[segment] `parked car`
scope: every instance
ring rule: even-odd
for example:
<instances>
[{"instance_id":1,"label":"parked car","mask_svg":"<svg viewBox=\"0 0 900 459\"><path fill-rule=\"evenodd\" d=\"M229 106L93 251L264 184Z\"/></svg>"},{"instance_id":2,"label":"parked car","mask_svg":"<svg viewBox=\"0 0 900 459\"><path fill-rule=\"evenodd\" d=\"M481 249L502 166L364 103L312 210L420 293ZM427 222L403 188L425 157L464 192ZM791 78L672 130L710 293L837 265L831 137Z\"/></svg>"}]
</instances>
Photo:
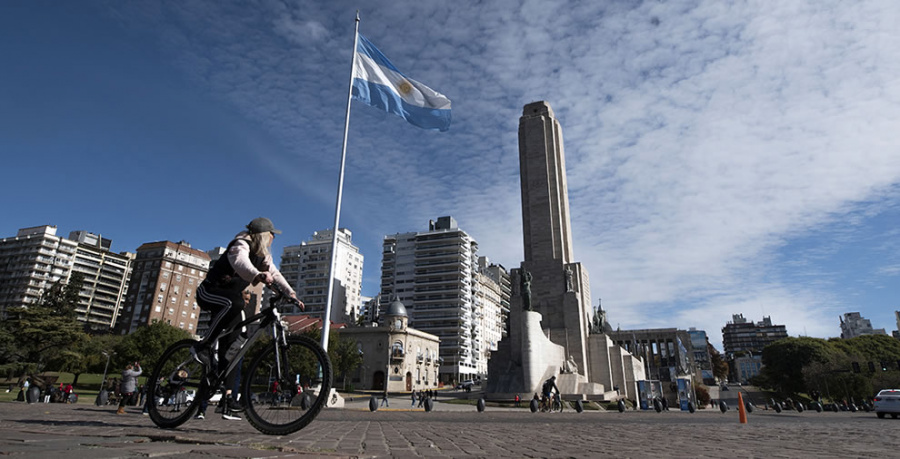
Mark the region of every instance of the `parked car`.
<instances>
[{"instance_id":1,"label":"parked car","mask_svg":"<svg viewBox=\"0 0 900 459\"><path fill-rule=\"evenodd\" d=\"M897 419L900 414L900 389L886 389L879 392L874 399L874 409L878 418L884 418L886 414L890 414L893 419Z\"/></svg>"},{"instance_id":2,"label":"parked car","mask_svg":"<svg viewBox=\"0 0 900 459\"><path fill-rule=\"evenodd\" d=\"M457 389L470 390L474 385L475 384L473 380L467 380L463 381L457 385Z\"/></svg>"}]
</instances>

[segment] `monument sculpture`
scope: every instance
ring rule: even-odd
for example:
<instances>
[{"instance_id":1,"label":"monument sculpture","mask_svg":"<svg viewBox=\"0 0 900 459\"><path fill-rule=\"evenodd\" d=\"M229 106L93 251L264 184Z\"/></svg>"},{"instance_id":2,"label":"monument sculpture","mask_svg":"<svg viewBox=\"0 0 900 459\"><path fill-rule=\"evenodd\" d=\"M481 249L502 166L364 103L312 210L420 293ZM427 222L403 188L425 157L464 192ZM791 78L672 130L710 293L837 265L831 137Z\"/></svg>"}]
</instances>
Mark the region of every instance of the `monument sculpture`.
<instances>
[{"instance_id":1,"label":"monument sculpture","mask_svg":"<svg viewBox=\"0 0 900 459\"><path fill-rule=\"evenodd\" d=\"M519 153L523 227L524 258L519 267L511 270L514 288L512 293L507 335L492 354L488 370L488 383L485 391L488 397L511 397L515 394L539 392L541 382L555 375L562 394L569 398L596 398L615 397L615 392L605 390L616 385L626 387L643 378L641 361L615 345L604 334L592 335L595 325L591 305L589 276L585 267L574 260L561 126L547 102L534 102L525 106L519 121Z\"/></svg>"}]
</instances>

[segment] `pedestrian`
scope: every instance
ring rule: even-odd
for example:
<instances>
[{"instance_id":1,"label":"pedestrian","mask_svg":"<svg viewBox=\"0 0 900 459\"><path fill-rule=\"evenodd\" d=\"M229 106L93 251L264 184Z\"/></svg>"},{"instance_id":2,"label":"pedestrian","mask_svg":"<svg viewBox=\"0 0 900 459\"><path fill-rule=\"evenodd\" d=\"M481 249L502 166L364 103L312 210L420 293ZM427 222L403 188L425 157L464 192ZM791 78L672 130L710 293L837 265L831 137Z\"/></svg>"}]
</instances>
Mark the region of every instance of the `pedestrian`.
<instances>
[{"instance_id":1,"label":"pedestrian","mask_svg":"<svg viewBox=\"0 0 900 459\"><path fill-rule=\"evenodd\" d=\"M69 403L69 398L73 391L73 387L71 383L67 383L63 391L64 397L64 403Z\"/></svg>"},{"instance_id":2,"label":"pedestrian","mask_svg":"<svg viewBox=\"0 0 900 459\"><path fill-rule=\"evenodd\" d=\"M389 407L388 396L386 389L384 393L383 393L380 406L385 406Z\"/></svg>"},{"instance_id":3,"label":"pedestrian","mask_svg":"<svg viewBox=\"0 0 900 459\"><path fill-rule=\"evenodd\" d=\"M519 394L516 394L515 397L515 407L518 408L520 407L520 398Z\"/></svg>"},{"instance_id":4,"label":"pedestrian","mask_svg":"<svg viewBox=\"0 0 900 459\"><path fill-rule=\"evenodd\" d=\"M417 406L420 407L422 407L426 397L426 392L423 390L419 392L419 401Z\"/></svg>"},{"instance_id":5,"label":"pedestrian","mask_svg":"<svg viewBox=\"0 0 900 459\"><path fill-rule=\"evenodd\" d=\"M140 387L140 397L138 403L139 406L144 406L147 390L148 384L142 384Z\"/></svg>"},{"instance_id":6,"label":"pedestrian","mask_svg":"<svg viewBox=\"0 0 900 459\"><path fill-rule=\"evenodd\" d=\"M413 390L411 393L411 407L415 407L416 401L416 392Z\"/></svg>"},{"instance_id":7,"label":"pedestrian","mask_svg":"<svg viewBox=\"0 0 900 459\"><path fill-rule=\"evenodd\" d=\"M141 375L142 371L138 362L136 362L132 365L128 365L122 374L122 382L120 388L121 392L118 409L116 413L118 415L125 414L125 407L127 400L136 392L137 378Z\"/></svg>"}]
</instances>

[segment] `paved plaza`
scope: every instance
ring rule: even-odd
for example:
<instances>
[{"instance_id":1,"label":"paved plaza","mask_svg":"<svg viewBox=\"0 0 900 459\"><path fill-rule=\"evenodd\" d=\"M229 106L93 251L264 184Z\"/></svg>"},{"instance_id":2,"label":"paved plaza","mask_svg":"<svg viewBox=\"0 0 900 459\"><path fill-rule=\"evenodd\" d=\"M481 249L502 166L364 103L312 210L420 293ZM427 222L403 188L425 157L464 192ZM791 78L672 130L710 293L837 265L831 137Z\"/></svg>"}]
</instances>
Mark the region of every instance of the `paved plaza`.
<instances>
[{"instance_id":1,"label":"paved plaza","mask_svg":"<svg viewBox=\"0 0 900 459\"><path fill-rule=\"evenodd\" d=\"M27 404L20 402L0 403L0 457L42 458L205 457L245 458L344 457L572 457L776 458L803 457L829 458L897 456L896 433L900 427L900 420L877 419L874 413L837 413L753 411L747 424L739 424L737 411L702 410L692 414L685 412L597 412L532 413L526 409L489 408L480 414L474 407L437 402L433 411L409 410L410 399L397 397L390 400L391 408L368 412L366 397L349 401L344 409L325 409L309 427L291 435L281 437L262 435L245 421L227 421L214 414L203 420L192 420L176 430L160 430L136 408L129 408L127 415L116 415L114 406L97 407L92 404Z\"/></svg>"}]
</instances>

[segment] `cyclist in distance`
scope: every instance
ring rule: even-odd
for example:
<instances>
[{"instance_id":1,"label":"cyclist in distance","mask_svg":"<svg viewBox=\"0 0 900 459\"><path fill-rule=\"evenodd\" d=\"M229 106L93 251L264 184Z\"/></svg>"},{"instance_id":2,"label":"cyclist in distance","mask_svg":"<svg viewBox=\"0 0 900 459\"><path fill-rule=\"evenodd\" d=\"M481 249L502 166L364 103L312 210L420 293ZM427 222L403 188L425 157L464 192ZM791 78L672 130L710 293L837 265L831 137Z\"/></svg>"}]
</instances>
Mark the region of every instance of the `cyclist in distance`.
<instances>
[{"instance_id":1,"label":"cyclist in distance","mask_svg":"<svg viewBox=\"0 0 900 459\"><path fill-rule=\"evenodd\" d=\"M552 406L553 396L554 389L558 395L559 394L559 390L555 383L556 377L555 375L550 378L543 383L542 390L543 400L548 408Z\"/></svg>"},{"instance_id":2,"label":"cyclist in distance","mask_svg":"<svg viewBox=\"0 0 900 459\"><path fill-rule=\"evenodd\" d=\"M305 305L297 299L296 294L275 266L270 250L274 235L281 233L268 218L260 217L253 220L246 226L246 230L237 234L227 247L226 252L216 262L208 272L206 278L196 290L197 304L204 310L210 312L210 323L208 333L190 350L196 360L211 369L216 356L220 365L227 366L225 355L232 342L217 342L218 336L223 329L244 319L244 300L241 292L249 285L256 285L261 282L267 285L274 284L304 311ZM228 341L234 341L233 337L229 337Z\"/></svg>"}]
</instances>

